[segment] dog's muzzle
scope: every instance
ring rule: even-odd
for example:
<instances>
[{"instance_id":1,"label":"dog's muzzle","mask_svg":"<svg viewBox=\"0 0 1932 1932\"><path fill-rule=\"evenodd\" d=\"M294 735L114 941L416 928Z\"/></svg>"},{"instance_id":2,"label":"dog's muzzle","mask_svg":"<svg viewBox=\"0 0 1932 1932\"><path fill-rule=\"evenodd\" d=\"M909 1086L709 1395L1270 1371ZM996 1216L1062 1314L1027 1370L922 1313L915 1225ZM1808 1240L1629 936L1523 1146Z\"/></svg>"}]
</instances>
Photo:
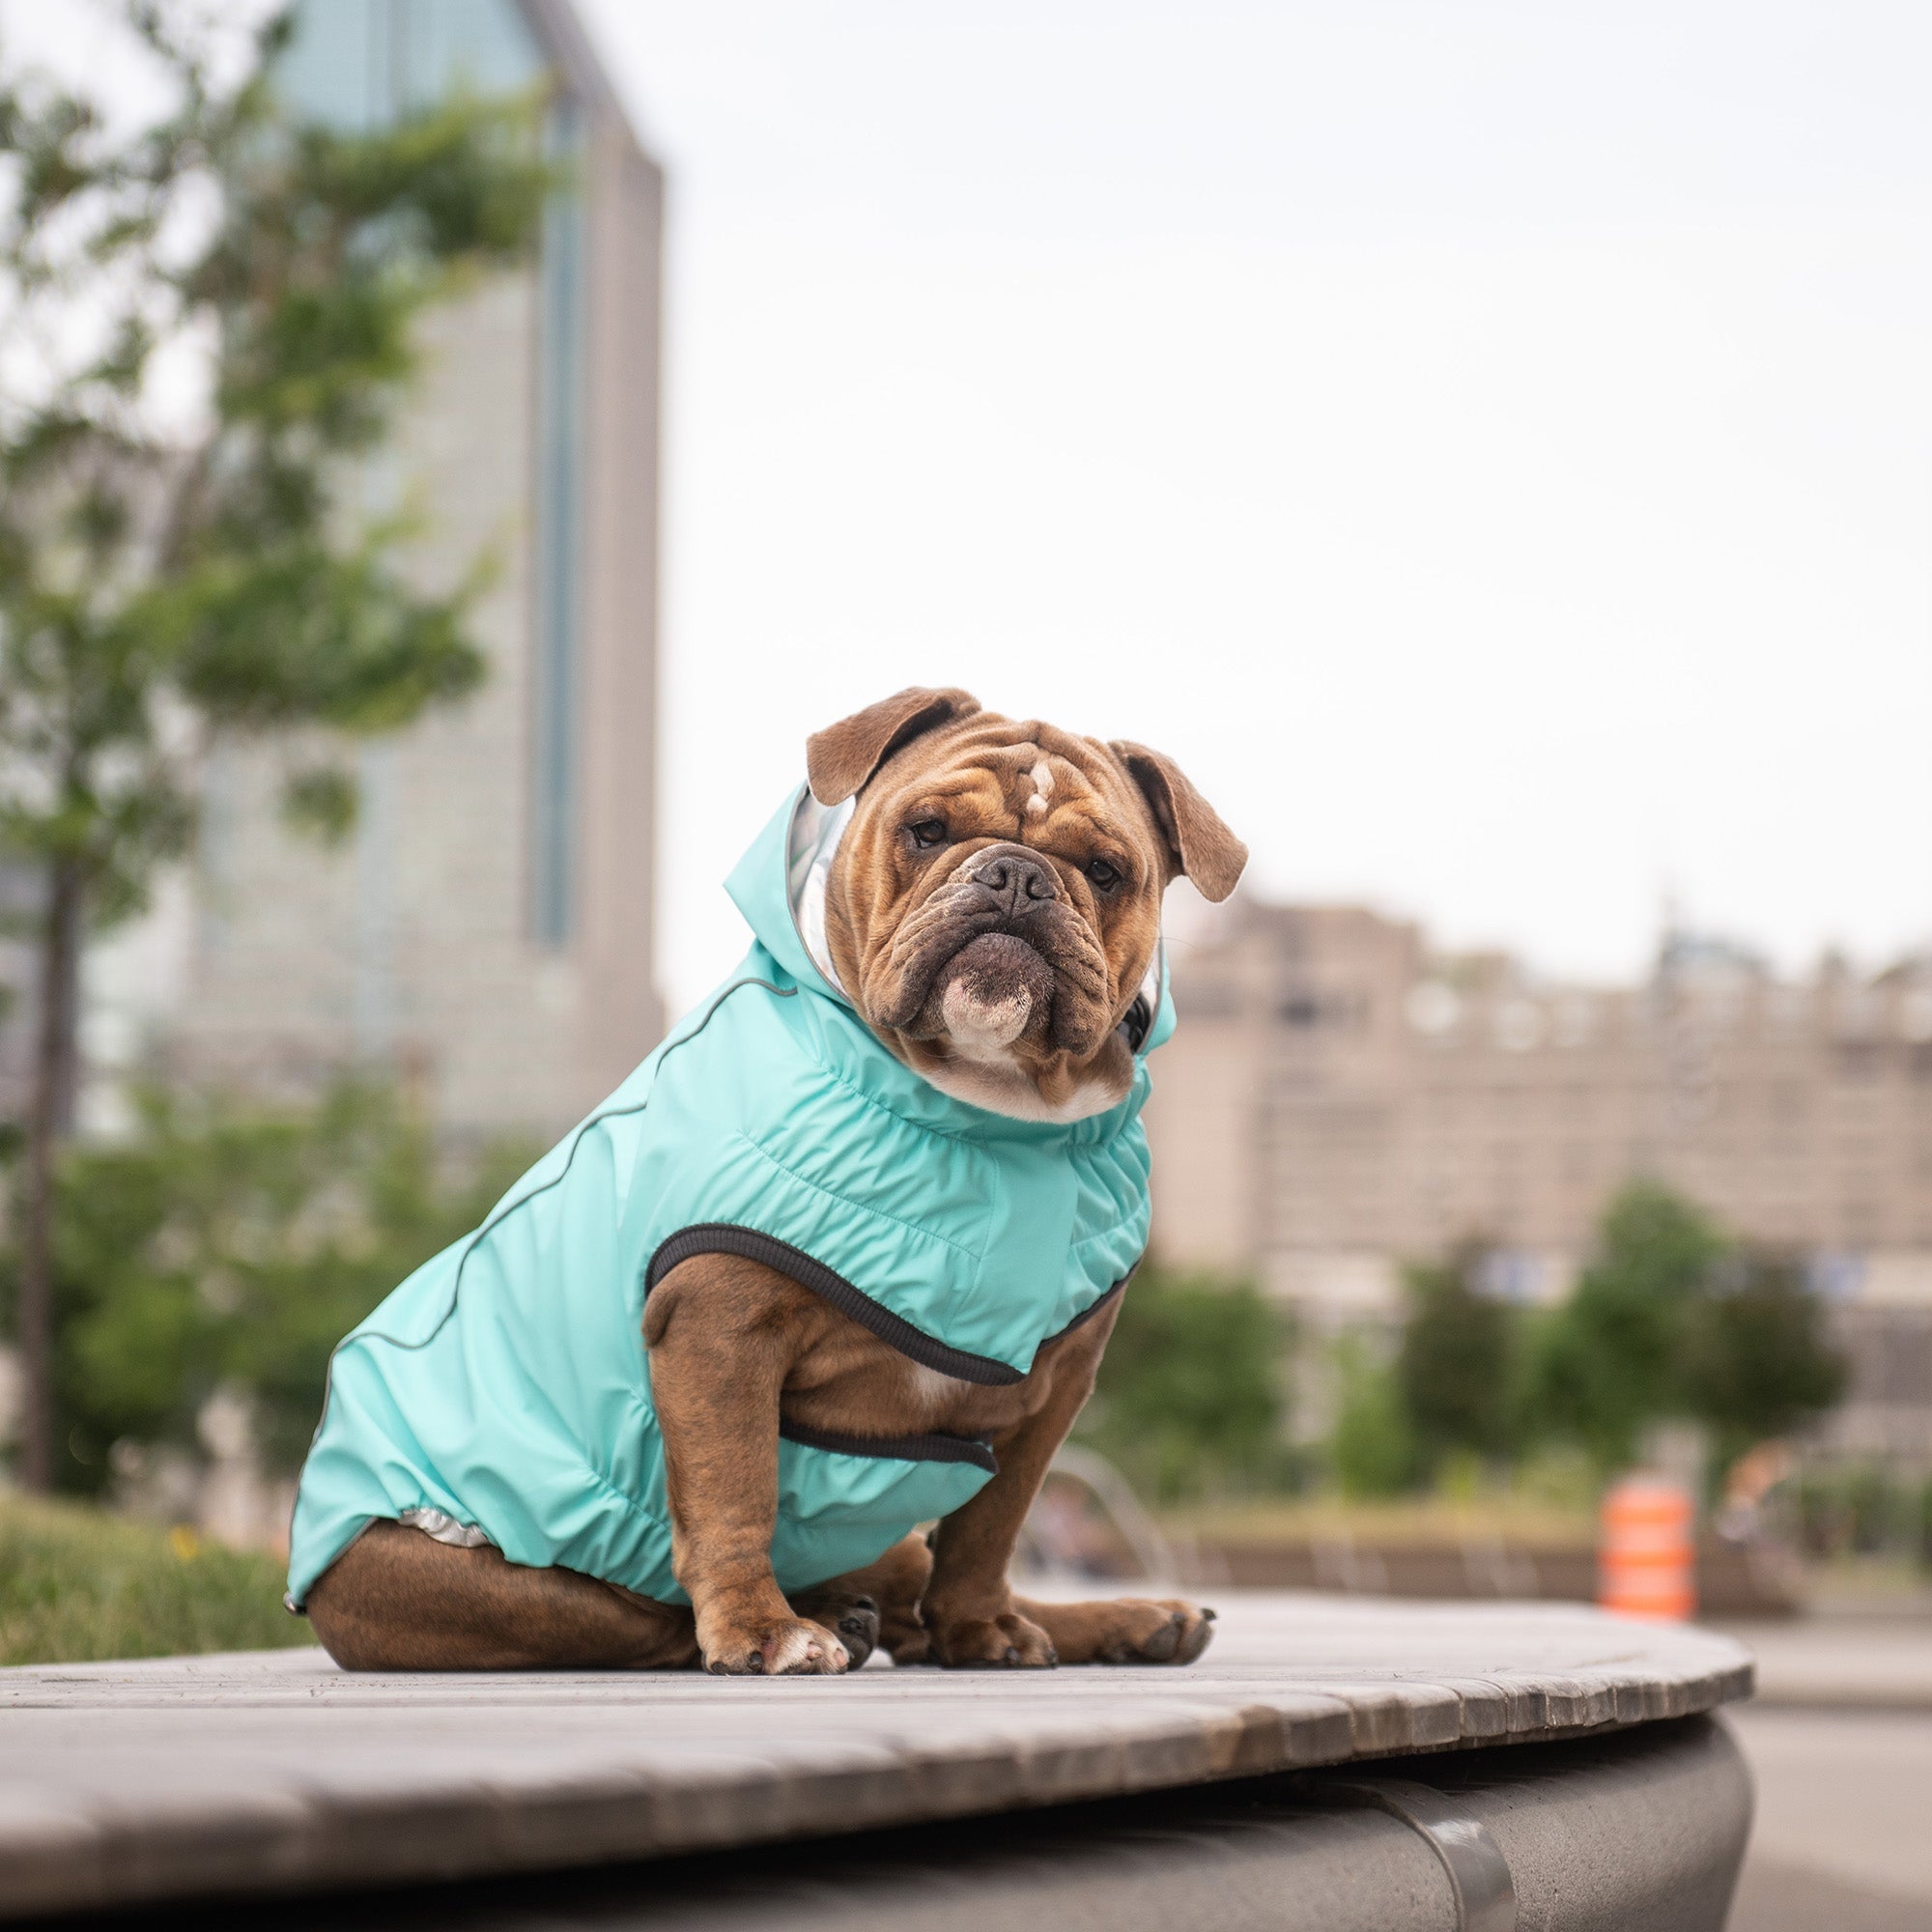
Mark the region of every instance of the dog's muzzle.
<instances>
[{"instance_id":1,"label":"dog's muzzle","mask_svg":"<svg viewBox=\"0 0 1932 1932\"><path fill-rule=\"evenodd\" d=\"M856 810L856 799L847 799L833 807L823 805L802 784L792 814L786 840L786 890L794 925L810 958L828 986L851 1004L850 992L842 985L825 937L825 898L827 880L840 840ZM1158 940L1143 980L1117 1030L1136 1056L1144 1050L1161 1006L1166 974L1164 936ZM1039 863L1023 847L1002 847L988 851L1017 850L1036 866Z\"/></svg>"}]
</instances>

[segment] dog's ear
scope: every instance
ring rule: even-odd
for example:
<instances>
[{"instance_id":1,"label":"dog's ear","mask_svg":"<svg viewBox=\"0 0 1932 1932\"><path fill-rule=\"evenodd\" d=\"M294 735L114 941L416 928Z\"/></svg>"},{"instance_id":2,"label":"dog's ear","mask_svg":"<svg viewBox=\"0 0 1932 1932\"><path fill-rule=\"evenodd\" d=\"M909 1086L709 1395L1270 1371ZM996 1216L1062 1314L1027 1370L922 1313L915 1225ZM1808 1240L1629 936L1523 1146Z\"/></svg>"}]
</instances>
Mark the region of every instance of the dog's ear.
<instances>
[{"instance_id":1,"label":"dog's ear","mask_svg":"<svg viewBox=\"0 0 1932 1932\"><path fill-rule=\"evenodd\" d=\"M980 702L964 690L913 687L902 691L810 736L807 742L808 776L812 794L822 805L836 805L856 794L889 756L922 734L949 722L980 712Z\"/></svg>"},{"instance_id":2,"label":"dog's ear","mask_svg":"<svg viewBox=\"0 0 1932 1932\"><path fill-rule=\"evenodd\" d=\"M1234 892L1248 859L1248 850L1171 759L1145 747L1126 741L1111 741L1110 747L1140 788L1168 845L1177 871L1188 877L1207 899L1219 903Z\"/></svg>"}]
</instances>

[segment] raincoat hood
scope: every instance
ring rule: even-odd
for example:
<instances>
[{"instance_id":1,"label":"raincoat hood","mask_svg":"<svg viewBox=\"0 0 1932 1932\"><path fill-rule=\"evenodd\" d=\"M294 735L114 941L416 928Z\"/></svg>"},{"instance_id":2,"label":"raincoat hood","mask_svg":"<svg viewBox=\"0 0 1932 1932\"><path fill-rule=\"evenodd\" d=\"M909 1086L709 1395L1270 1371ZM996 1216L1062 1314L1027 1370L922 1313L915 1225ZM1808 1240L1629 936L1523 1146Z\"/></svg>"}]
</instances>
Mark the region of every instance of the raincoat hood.
<instances>
[{"instance_id":1,"label":"raincoat hood","mask_svg":"<svg viewBox=\"0 0 1932 1932\"><path fill-rule=\"evenodd\" d=\"M756 936L742 965L596 1110L514 1186L479 1229L420 1267L335 1350L322 1422L298 1487L291 1548L292 1605L372 1520L401 1520L448 1541L493 1545L518 1564L567 1566L666 1603L686 1601L673 1572L663 1454L641 1330L645 1297L671 1269L701 1254L737 1254L785 1273L912 1361L952 1378L988 1384L1023 1379L1040 1347L1098 1313L1124 1285L1148 1239L1147 1053L1173 1030L1173 1008L1151 974L1131 1092L1110 1111L1067 1123L1016 1121L945 1095L890 1053L843 995L823 947L823 876L848 812L826 811L803 788L786 801L732 874L728 888ZM916 1524L956 1510L997 1470L990 1445L974 1437L834 1436L782 1425L773 1568L781 1589L796 1590L869 1563Z\"/></svg>"}]
</instances>

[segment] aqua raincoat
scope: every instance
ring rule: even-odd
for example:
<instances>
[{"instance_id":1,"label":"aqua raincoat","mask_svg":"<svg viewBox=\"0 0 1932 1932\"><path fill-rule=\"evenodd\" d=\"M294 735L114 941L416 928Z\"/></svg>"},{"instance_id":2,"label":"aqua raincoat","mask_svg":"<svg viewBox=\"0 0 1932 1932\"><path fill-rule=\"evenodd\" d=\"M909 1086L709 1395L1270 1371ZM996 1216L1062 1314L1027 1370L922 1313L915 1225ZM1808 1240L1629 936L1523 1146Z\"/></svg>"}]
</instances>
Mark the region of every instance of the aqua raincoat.
<instances>
[{"instance_id":1,"label":"aqua raincoat","mask_svg":"<svg viewBox=\"0 0 1932 1932\"><path fill-rule=\"evenodd\" d=\"M1123 1282L1145 1248L1149 1220L1145 1055L1173 1030L1157 962L1126 1023L1137 1057L1132 1092L1111 1112L1065 1125L1015 1121L947 1096L890 1055L844 997L823 945L823 878L851 806L827 811L801 789L754 843L727 884L756 937L742 965L620 1087L512 1188L480 1228L421 1266L339 1346L295 1508L289 1586L291 1607L371 1520L404 1520L452 1543L493 1545L519 1565L569 1567L667 1603L687 1601L673 1575L665 1462L641 1332L645 1296L672 1265L705 1252L749 1256L787 1273L917 1363L973 1383L1010 1383L1026 1375L1040 1345L1094 1314ZM956 1436L838 1437L783 1426L772 1561L780 1587L794 1591L870 1562L913 1527L963 1505L997 1468L987 1442Z\"/></svg>"}]
</instances>

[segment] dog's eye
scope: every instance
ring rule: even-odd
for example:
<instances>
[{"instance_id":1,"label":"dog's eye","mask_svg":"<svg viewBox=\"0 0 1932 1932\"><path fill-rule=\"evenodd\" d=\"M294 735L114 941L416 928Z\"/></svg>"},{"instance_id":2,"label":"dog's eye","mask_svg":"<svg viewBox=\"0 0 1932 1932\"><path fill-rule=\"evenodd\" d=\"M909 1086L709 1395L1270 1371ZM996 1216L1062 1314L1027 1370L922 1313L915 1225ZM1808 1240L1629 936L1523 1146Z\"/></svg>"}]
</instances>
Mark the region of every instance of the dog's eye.
<instances>
[{"instance_id":1,"label":"dog's eye","mask_svg":"<svg viewBox=\"0 0 1932 1932\"><path fill-rule=\"evenodd\" d=\"M1112 891L1121 881L1122 875L1116 867L1105 860L1096 858L1089 863L1084 869L1086 875L1098 891L1104 893Z\"/></svg>"},{"instance_id":2,"label":"dog's eye","mask_svg":"<svg viewBox=\"0 0 1932 1932\"><path fill-rule=\"evenodd\" d=\"M910 826L909 831L916 846L922 849L929 849L945 842L947 838L947 827L942 820L934 818L917 822Z\"/></svg>"}]
</instances>

